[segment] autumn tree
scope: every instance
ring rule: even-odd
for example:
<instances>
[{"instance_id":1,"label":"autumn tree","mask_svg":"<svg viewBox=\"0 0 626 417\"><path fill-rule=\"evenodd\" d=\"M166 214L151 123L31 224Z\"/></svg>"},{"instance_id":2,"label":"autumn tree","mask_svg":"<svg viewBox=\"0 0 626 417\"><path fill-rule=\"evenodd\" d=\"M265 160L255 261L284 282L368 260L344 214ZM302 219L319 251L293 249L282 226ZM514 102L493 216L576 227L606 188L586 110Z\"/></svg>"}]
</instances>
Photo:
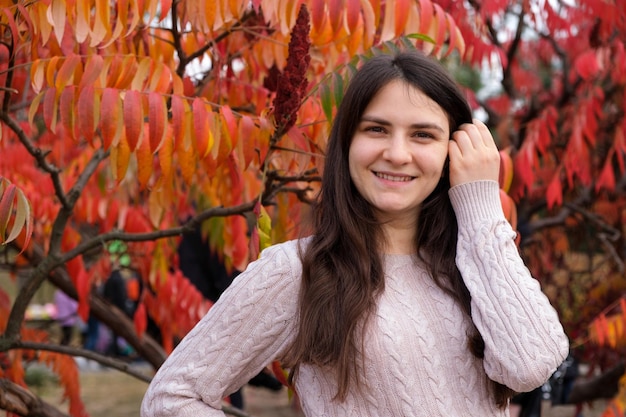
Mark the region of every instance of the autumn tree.
<instances>
[{"instance_id":1,"label":"autumn tree","mask_svg":"<svg viewBox=\"0 0 626 417\"><path fill-rule=\"evenodd\" d=\"M139 355L157 369L173 346L210 307L179 270L175 251L180 235L201 226L212 247L221 253L227 268L241 269L267 245L300 235L308 203L315 194L330 120L351 74L370 54L417 47L453 65L493 74L484 87L467 93L475 110L483 112L503 151L502 187L517 202L517 214L504 193L503 203L511 221L518 224L521 249L560 313L580 357L598 368L607 369L623 357L622 311L623 269L624 128L626 9L625 0L572 2L519 1L349 0L229 0L204 1L196 0L48 0L35 2L0 0L0 239L4 244L4 260L11 273L27 276L14 302L0 292L1 408L18 415L61 415L32 394L24 382L24 361L46 362L61 378L73 417L86 414L78 393L77 369L70 355L83 356L150 380L117 360L77 348L58 345L45 333L26 326L25 310L41 283L48 281L78 300L81 317L92 314L130 343ZM93 287L110 275L108 243L123 240L145 286L133 321L93 292ZM148 315L159 325L162 337L156 341L145 332Z\"/></svg>"}]
</instances>

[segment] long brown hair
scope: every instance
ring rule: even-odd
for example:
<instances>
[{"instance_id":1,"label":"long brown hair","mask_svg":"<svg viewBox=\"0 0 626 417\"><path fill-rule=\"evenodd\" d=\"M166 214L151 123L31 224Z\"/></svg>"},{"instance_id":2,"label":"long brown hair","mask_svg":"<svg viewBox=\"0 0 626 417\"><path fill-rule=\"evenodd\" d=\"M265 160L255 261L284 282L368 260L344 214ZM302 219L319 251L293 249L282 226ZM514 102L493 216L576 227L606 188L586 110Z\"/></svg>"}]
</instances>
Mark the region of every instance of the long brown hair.
<instances>
[{"instance_id":1,"label":"long brown hair","mask_svg":"<svg viewBox=\"0 0 626 417\"><path fill-rule=\"evenodd\" d=\"M472 121L472 113L463 94L454 81L438 62L415 51L390 55L379 55L368 60L354 76L349 85L338 111L332 128L326 153L323 179L319 198L313 207L313 235L306 249L302 250L302 285L299 297L299 329L285 363L291 370L291 379L297 378L299 364L308 364L336 368L338 387L337 398L344 401L351 383L359 384L358 369L360 345L365 327L375 310L377 297L384 289L384 273L381 252L384 235L371 207L355 188L349 173L348 156L351 140L366 107L379 90L393 80L399 79L417 88L441 106L448 116L451 132L455 131L461 124ZM447 193L450 187L448 173L446 168L444 174L436 188L422 204L419 214L416 246L434 281L461 305L465 314L470 315L470 295L461 277L455 262L457 237L457 221ZM468 337L468 348L479 358L484 357L484 342L476 327ZM505 407L513 391L492 381L494 399L499 406Z\"/></svg>"}]
</instances>

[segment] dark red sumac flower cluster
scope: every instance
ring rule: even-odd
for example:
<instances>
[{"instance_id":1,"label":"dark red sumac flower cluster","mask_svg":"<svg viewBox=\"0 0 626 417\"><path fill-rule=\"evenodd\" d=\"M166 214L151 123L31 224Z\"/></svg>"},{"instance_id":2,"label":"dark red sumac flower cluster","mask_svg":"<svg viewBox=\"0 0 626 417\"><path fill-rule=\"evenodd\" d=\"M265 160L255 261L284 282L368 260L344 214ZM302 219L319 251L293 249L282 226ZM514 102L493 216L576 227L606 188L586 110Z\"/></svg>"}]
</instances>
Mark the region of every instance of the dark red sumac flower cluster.
<instances>
[{"instance_id":1,"label":"dark red sumac flower cluster","mask_svg":"<svg viewBox=\"0 0 626 417\"><path fill-rule=\"evenodd\" d=\"M306 78L306 74L310 61L309 49L310 45L309 33L310 29L310 20L308 11L305 5L302 5L299 10L297 20L292 30L291 38L289 43L287 63L285 69L278 79L276 96L273 103L274 107L274 118L276 127L286 133L295 123L296 119L296 113L300 107L301 101L306 92L308 82Z\"/></svg>"}]
</instances>

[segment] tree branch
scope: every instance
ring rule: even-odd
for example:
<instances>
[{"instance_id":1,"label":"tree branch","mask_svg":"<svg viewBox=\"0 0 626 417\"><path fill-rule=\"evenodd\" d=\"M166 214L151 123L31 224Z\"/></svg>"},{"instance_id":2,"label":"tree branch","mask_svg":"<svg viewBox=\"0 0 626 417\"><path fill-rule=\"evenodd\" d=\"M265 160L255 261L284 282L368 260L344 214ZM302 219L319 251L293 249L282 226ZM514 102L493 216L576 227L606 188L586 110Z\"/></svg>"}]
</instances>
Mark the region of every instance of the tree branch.
<instances>
[{"instance_id":1,"label":"tree branch","mask_svg":"<svg viewBox=\"0 0 626 417\"><path fill-rule=\"evenodd\" d=\"M61 412L55 407L47 403L27 389L12 382L7 379L2 378L0 381L0 408L16 415L23 417L70 417L66 414Z\"/></svg>"},{"instance_id":2,"label":"tree branch","mask_svg":"<svg viewBox=\"0 0 626 417\"><path fill-rule=\"evenodd\" d=\"M110 368L112 368L132 376L139 380L149 383L151 381L151 377L137 371L131 367L129 363L107 356L98 353L93 351L75 347L49 343L40 343L20 340L13 342L7 350L19 349L23 349L41 351L46 351L60 353L75 357L83 357L97 362Z\"/></svg>"},{"instance_id":3,"label":"tree branch","mask_svg":"<svg viewBox=\"0 0 626 417\"><path fill-rule=\"evenodd\" d=\"M66 198L59 176L61 170L46 160L47 153L43 152L40 148L36 147L28 137L24 131L14 119L8 114L4 112L0 112L0 120L6 124L13 131L29 153L34 157L39 167L50 174L55 189L55 193L59 199L62 205L66 205Z\"/></svg>"}]
</instances>

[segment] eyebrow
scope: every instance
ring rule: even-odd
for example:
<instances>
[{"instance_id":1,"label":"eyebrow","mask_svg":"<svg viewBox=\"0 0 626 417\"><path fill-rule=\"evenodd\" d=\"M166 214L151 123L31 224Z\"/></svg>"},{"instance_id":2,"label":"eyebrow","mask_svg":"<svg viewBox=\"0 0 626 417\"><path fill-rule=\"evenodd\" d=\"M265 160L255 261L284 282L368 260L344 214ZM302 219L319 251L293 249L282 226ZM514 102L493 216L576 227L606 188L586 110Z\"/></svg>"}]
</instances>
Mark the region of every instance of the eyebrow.
<instances>
[{"instance_id":1,"label":"eyebrow","mask_svg":"<svg viewBox=\"0 0 626 417\"><path fill-rule=\"evenodd\" d=\"M410 125L410 128L415 129L424 129L437 130L445 134L445 130L437 124L425 122L421 123L414 123ZM385 126L390 126L391 123L383 119L378 118L373 116L368 116L364 115L361 119L361 122L370 122L379 124Z\"/></svg>"}]
</instances>

